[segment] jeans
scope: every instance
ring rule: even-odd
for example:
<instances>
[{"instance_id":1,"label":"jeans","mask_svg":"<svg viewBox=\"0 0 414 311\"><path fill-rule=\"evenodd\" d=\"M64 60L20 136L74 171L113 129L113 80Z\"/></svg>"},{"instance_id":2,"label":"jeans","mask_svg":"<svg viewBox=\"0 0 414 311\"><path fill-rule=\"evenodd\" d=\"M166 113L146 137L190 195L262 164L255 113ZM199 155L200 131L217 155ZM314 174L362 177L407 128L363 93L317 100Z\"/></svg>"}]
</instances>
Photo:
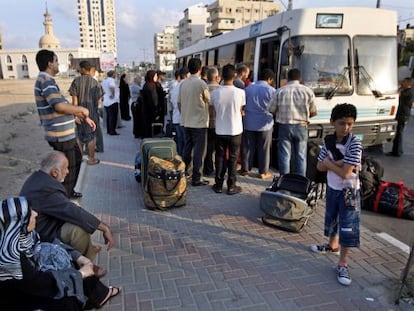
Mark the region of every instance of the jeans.
<instances>
[{"instance_id":1,"label":"jeans","mask_svg":"<svg viewBox=\"0 0 414 311\"><path fill-rule=\"evenodd\" d=\"M344 247L360 247L360 214L361 210L360 192L358 189L356 204L352 209L345 206L345 203L343 190L335 190L327 186L326 203L325 221L324 230L324 235L328 237L333 237L339 234L339 244Z\"/></svg>"},{"instance_id":2,"label":"jeans","mask_svg":"<svg viewBox=\"0 0 414 311\"><path fill-rule=\"evenodd\" d=\"M215 182L217 186L222 187L226 170L228 171L227 187L230 188L235 186L236 182L237 168L237 160L239 155L242 136L241 134L236 136L220 135L216 135L216 150L215 163L216 169ZM228 159L226 159L226 153L228 149L229 153Z\"/></svg>"},{"instance_id":3,"label":"jeans","mask_svg":"<svg viewBox=\"0 0 414 311\"><path fill-rule=\"evenodd\" d=\"M185 142L183 155L183 159L186 165L186 171L190 166L191 162L193 162L192 181L194 183L201 181L203 162L206 150L207 132L207 128L192 128L184 127L184 132Z\"/></svg>"},{"instance_id":4,"label":"jeans","mask_svg":"<svg viewBox=\"0 0 414 311\"><path fill-rule=\"evenodd\" d=\"M257 162L259 174L263 174L269 172L270 160L270 149L272 141L272 135L273 129L266 131L247 131L247 130L243 133L242 162L242 171L250 171L253 165L253 160L256 152L257 154Z\"/></svg>"},{"instance_id":5,"label":"jeans","mask_svg":"<svg viewBox=\"0 0 414 311\"><path fill-rule=\"evenodd\" d=\"M177 150L178 155L183 156L183 153L185 142L184 127L182 126L178 123L174 123L173 126L173 132L174 130L176 134L176 138Z\"/></svg>"},{"instance_id":6,"label":"jeans","mask_svg":"<svg viewBox=\"0 0 414 311\"><path fill-rule=\"evenodd\" d=\"M307 149L307 144L308 136L307 127L300 124L278 124L278 159L279 171L281 175L289 173L296 173L306 177ZM294 170L291 170L290 166L291 158L293 158Z\"/></svg>"}]
</instances>

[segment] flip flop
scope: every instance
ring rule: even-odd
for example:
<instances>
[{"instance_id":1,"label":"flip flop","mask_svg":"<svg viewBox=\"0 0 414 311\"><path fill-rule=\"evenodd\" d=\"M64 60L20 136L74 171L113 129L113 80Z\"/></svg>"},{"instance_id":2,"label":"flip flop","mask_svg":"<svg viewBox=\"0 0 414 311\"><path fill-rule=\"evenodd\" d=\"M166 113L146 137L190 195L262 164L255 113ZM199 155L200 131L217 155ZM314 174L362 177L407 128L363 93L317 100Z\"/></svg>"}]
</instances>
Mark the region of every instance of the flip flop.
<instances>
[{"instance_id":1,"label":"flip flop","mask_svg":"<svg viewBox=\"0 0 414 311\"><path fill-rule=\"evenodd\" d=\"M121 288L117 287L115 287L109 286L109 290L107 295L104 299L99 305L96 309L100 309L111 299L116 296L121 292Z\"/></svg>"}]
</instances>

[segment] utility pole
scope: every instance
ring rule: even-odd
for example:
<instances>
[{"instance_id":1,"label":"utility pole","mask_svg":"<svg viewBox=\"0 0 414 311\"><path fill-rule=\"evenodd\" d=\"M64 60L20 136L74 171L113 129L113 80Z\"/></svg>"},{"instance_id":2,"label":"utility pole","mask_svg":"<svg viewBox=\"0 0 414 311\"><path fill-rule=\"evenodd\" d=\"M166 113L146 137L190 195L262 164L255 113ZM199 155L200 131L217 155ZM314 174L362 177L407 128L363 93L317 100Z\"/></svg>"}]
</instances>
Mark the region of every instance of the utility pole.
<instances>
[{"instance_id":1,"label":"utility pole","mask_svg":"<svg viewBox=\"0 0 414 311\"><path fill-rule=\"evenodd\" d=\"M381 6L381 0L377 0L376 8L380 8Z\"/></svg>"},{"instance_id":2,"label":"utility pole","mask_svg":"<svg viewBox=\"0 0 414 311\"><path fill-rule=\"evenodd\" d=\"M141 48L139 49L143 51L143 57L144 59L143 60L145 64L146 61L146 51L149 49L145 48Z\"/></svg>"}]
</instances>

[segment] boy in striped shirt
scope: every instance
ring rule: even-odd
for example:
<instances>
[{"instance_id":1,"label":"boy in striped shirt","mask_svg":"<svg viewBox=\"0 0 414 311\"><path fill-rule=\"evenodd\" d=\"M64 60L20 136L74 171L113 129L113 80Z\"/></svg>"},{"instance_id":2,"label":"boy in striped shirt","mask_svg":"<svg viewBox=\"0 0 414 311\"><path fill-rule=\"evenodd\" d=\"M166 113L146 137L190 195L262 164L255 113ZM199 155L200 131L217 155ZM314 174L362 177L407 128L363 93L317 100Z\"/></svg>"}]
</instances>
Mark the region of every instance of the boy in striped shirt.
<instances>
[{"instance_id":1,"label":"boy in striped shirt","mask_svg":"<svg viewBox=\"0 0 414 311\"><path fill-rule=\"evenodd\" d=\"M311 250L318 253L332 253L339 254L339 259L336 270L338 282L343 285L350 285L351 281L347 261L351 247L360 247L360 213L361 209L360 186L358 175L360 167L362 152L362 145L360 139L351 133L357 116L356 108L351 104L344 103L336 105L331 112L331 123L334 127L336 133L325 136L325 142L318 157L317 169L321 171L327 171L327 177L326 209L325 216L324 235L329 237L329 242L322 245L312 245Z\"/></svg>"}]
</instances>

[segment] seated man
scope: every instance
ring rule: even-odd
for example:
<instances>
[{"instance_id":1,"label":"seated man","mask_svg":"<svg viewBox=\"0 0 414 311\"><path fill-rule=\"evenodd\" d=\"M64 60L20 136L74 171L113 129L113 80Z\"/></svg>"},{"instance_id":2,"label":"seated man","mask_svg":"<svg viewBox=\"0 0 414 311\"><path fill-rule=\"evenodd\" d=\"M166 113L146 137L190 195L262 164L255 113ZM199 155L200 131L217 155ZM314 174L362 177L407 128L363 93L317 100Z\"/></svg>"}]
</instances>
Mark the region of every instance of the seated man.
<instances>
[{"instance_id":1,"label":"seated man","mask_svg":"<svg viewBox=\"0 0 414 311\"><path fill-rule=\"evenodd\" d=\"M68 173L68 160L62 152L58 151L52 151L42 160L40 170L36 171L27 179L22 188L20 195L26 197L35 211L39 213L37 220L37 229L42 241L52 241L57 238L76 249L86 257L93 261L100 248L92 244L91 235L96 230L102 231L105 242L108 250L114 246L114 239L109 226L104 223L81 207L70 201L66 194L66 190L62 183Z\"/></svg>"}]
</instances>

